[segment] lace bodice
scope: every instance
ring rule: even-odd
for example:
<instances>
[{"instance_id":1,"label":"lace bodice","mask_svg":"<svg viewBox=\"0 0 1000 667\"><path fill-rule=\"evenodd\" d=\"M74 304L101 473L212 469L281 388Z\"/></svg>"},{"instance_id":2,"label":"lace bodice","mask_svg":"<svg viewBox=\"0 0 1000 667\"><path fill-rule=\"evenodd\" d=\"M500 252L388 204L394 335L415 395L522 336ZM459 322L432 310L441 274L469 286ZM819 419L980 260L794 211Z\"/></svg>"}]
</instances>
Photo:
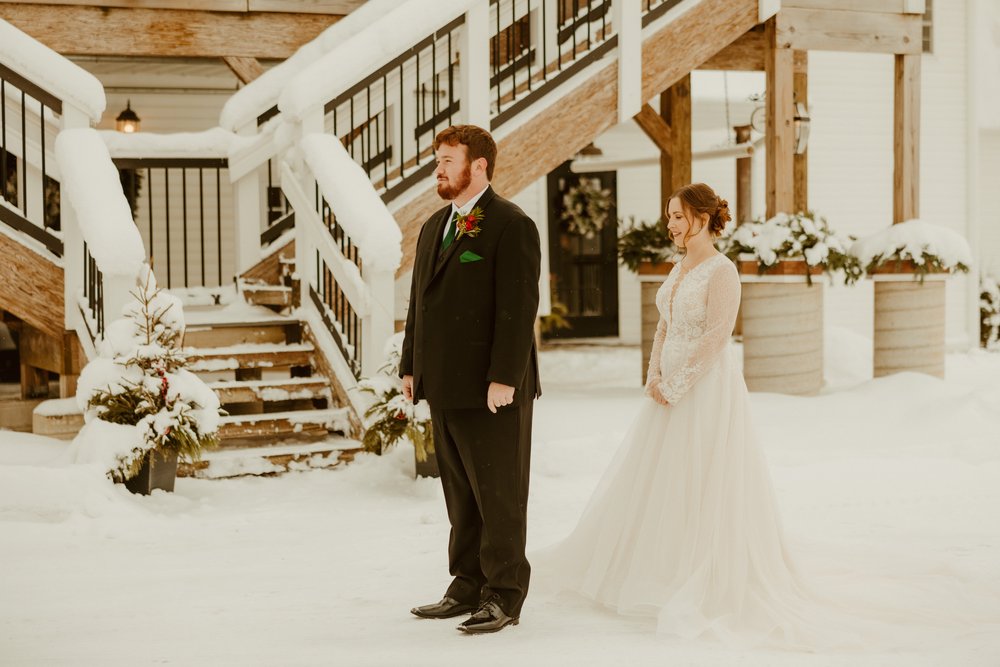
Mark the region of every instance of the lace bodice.
<instances>
[{"instance_id":1,"label":"lace bodice","mask_svg":"<svg viewBox=\"0 0 1000 667\"><path fill-rule=\"evenodd\" d=\"M734 328L740 301L741 287L736 267L723 255L717 255L702 262L689 271L684 271L680 264L676 264L656 294L656 303L660 316L654 341L647 379L647 389L655 384L669 403L675 404L719 358L725 349Z\"/></svg>"}]
</instances>

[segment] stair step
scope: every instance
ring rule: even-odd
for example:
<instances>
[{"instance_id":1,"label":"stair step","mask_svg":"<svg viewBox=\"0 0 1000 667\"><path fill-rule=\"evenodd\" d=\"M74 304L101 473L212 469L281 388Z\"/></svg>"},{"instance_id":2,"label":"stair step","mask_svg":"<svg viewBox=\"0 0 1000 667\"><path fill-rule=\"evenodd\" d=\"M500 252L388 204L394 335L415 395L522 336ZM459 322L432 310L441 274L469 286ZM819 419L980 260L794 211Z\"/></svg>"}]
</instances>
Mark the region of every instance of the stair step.
<instances>
[{"instance_id":1,"label":"stair step","mask_svg":"<svg viewBox=\"0 0 1000 667\"><path fill-rule=\"evenodd\" d=\"M270 285L244 285L243 288L244 299L249 303L254 305L273 306L288 306L292 305L293 293L293 288L288 286Z\"/></svg>"},{"instance_id":2,"label":"stair step","mask_svg":"<svg viewBox=\"0 0 1000 667\"><path fill-rule=\"evenodd\" d=\"M286 344L271 344L246 344L227 347L209 348L185 348L189 363L188 370L193 372L297 366L310 366L314 347L309 343Z\"/></svg>"},{"instance_id":3,"label":"stair step","mask_svg":"<svg viewBox=\"0 0 1000 667\"><path fill-rule=\"evenodd\" d=\"M243 344L294 343L299 342L301 325L298 321L285 318L267 320L232 322L207 322L190 325L185 329L184 340L185 347L206 348L235 346Z\"/></svg>"},{"instance_id":4,"label":"stair step","mask_svg":"<svg viewBox=\"0 0 1000 667\"><path fill-rule=\"evenodd\" d=\"M279 401L330 398L329 382L325 377L313 376L314 377L253 381L221 381L209 383L209 387L213 389L219 397L222 404L249 403L267 401Z\"/></svg>"},{"instance_id":5,"label":"stair step","mask_svg":"<svg viewBox=\"0 0 1000 667\"><path fill-rule=\"evenodd\" d=\"M307 410L277 413L270 413L247 415L231 415L220 418L219 439L270 437L289 435L326 435L329 431L350 432L349 409L343 408L322 410Z\"/></svg>"},{"instance_id":6,"label":"stair step","mask_svg":"<svg viewBox=\"0 0 1000 667\"><path fill-rule=\"evenodd\" d=\"M271 476L294 470L302 470L333 467L348 463L362 450L361 443L343 437L329 436L320 442L285 445L244 447L212 450L203 454L201 460L195 463L181 463L178 468L178 476L214 479L254 475Z\"/></svg>"}]
</instances>

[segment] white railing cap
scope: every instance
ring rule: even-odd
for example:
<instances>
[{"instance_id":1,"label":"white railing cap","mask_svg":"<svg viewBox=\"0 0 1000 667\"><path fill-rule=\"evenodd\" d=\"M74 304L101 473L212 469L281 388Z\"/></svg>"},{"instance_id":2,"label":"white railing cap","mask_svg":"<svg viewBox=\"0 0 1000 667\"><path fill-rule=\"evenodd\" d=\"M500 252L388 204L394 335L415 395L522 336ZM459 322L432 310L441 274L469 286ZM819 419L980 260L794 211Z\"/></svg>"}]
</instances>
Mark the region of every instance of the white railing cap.
<instances>
[{"instance_id":1,"label":"white railing cap","mask_svg":"<svg viewBox=\"0 0 1000 667\"><path fill-rule=\"evenodd\" d=\"M7 21L0 19L0 62L65 103L71 104L87 114L95 123L99 122L107 104L104 88L96 77L63 56L18 29Z\"/></svg>"},{"instance_id":2,"label":"white railing cap","mask_svg":"<svg viewBox=\"0 0 1000 667\"><path fill-rule=\"evenodd\" d=\"M290 58L266 71L259 77L243 87L227 100L221 112L219 123L221 127L235 131L248 124L255 122L257 117L277 104L281 92L291 79L350 37L363 31L370 24L408 1L406 0L369 0L299 48Z\"/></svg>"},{"instance_id":3,"label":"white railing cap","mask_svg":"<svg viewBox=\"0 0 1000 667\"><path fill-rule=\"evenodd\" d=\"M336 218L359 251L364 266L373 270L394 272L400 266L402 255L401 244L402 238L399 226L375 190L368 176L349 154L339 139L329 134L306 134L300 143L305 159Z\"/></svg>"},{"instance_id":4,"label":"white railing cap","mask_svg":"<svg viewBox=\"0 0 1000 667\"><path fill-rule=\"evenodd\" d=\"M351 86L415 45L419 41L446 25L449 21L463 14L472 6L486 0L410 0L395 9L382 15L362 32L356 33L338 44L291 79L281 93L278 103L279 111L298 120L309 110L323 105ZM488 71L473 75L488 76Z\"/></svg>"},{"instance_id":5,"label":"white railing cap","mask_svg":"<svg viewBox=\"0 0 1000 667\"><path fill-rule=\"evenodd\" d=\"M99 268L106 276L137 276L146 256L143 242L122 189L118 171L114 166L107 148L97 131L89 128L64 130L56 138L55 151L62 175L62 186L76 215L82 236Z\"/></svg>"},{"instance_id":6,"label":"white railing cap","mask_svg":"<svg viewBox=\"0 0 1000 667\"><path fill-rule=\"evenodd\" d=\"M126 133L109 130L98 131L113 158L228 158L230 151L242 139L235 134L220 127L216 127L202 132L162 134L148 132Z\"/></svg>"}]
</instances>

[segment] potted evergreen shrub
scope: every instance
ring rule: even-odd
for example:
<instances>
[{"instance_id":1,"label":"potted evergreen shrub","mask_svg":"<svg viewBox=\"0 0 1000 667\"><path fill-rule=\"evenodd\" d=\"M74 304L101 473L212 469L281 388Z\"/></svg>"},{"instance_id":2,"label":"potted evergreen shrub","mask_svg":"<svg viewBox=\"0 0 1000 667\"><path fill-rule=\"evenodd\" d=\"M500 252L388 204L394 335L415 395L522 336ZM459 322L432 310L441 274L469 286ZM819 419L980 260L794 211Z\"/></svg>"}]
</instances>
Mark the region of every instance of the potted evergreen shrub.
<instances>
[{"instance_id":1,"label":"potted evergreen shrub","mask_svg":"<svg viewBox=\"0 0 1000 667\"><path fill-rule=\"evenodd\" d=\"M981 346L987 349L1000 349L1000 280L988 275L983 275L980 282L980 326Z\"/></svg>"},{"instance_id":2,"label":"potted evergreen shrub","mask_svg":"<svg viewBox=\"0 0 1000 667\"><path fill-rule=\"evenodd\" d=\"M86 423L74 441L73 459L78 463L102 463L112 481L124 484L132 493L148 494L154 489L173 491L178 456L196 462L204 449L217 445L220 410L218 397L202 380L184 368L187 361L179 349L185 323L180 300L158 289L151 271L147 266L124 317L111 323L99 345L100 355L83 369L78 385L78 398Z\"/></svg>"},{"instance_id":3,"label":"potted evergreen shrub","mask_svg":"<svg viewBox=\"0 0 1000 667\"><path fill-rule=\"evenodd\" d=\"M366 451L380 455L402 441L408 441L414 446L415 472L416 477L439 477L440 475L434 448L430 407L424 399L415 404L405 398L402 392L402 382L398 374L403 333L391 337L386 346L386 360L376 375L362 379L359 383L360 390L372 396L372 403L364 413L365 429L362 444Z\"/></svg>"}]
</instances>

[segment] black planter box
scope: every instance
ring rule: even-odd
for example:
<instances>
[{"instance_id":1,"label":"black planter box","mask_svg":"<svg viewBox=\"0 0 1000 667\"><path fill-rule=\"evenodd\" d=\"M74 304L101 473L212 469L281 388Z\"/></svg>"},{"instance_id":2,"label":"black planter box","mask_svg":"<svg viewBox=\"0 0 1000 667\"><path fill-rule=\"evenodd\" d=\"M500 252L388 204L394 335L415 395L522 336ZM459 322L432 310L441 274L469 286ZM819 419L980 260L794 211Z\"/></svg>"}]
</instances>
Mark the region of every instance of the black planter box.
<instances>
[{"instance_id":1,"label":"black planter box","mask_svg":"<svg viewBox=\"0 0 1000 667\"><path fill-rule=\"evenodd\" d=\"M167 492L173 492L178 464L178 456L176 451L170 450L164 452L152 451L147 453L142 466L136 476L124 482L125 487L134 494L148 495L155 489L161 489Z\"/></svg>"}]
</instances>

